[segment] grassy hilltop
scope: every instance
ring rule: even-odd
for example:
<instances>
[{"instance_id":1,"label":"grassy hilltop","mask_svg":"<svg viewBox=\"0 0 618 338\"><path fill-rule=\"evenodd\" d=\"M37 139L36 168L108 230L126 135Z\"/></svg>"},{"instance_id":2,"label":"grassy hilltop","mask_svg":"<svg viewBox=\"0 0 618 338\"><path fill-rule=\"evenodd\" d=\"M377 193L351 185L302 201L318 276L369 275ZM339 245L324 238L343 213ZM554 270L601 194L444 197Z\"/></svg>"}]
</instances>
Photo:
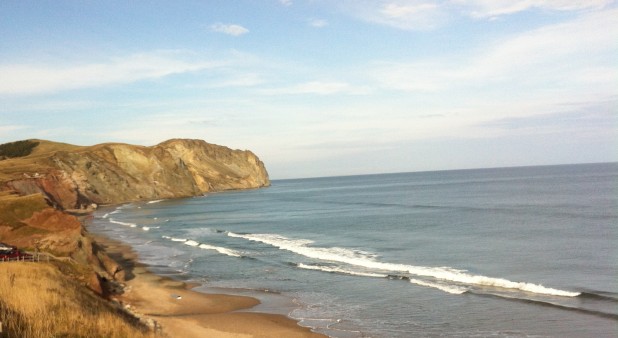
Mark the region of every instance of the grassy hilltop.
<instances>
[{"instance_id":1,"label":"grassy hilltop","mask_svg":"<svg viewBox=\"0 0 618 338\"><path fill-rule=\"evenodd\" d=\"M268 175L262 162L250 151L235 150L197 140L175 139L150 147L111 143L85 147L42 140L25 140L0 145L0 242L16 246L23 250L39 251L57 257L48 263L16 262L0 262L0 320L3 326L3 336L14 337L140 337L158 335L152 329L152 323L142 322L112 300L127 277L121 265L110 258L88 233L77 215L86 216L100 204L111 204L152 199L196 196L212 191L255 188L269 185Z\"/></svg>"}]
</instances>

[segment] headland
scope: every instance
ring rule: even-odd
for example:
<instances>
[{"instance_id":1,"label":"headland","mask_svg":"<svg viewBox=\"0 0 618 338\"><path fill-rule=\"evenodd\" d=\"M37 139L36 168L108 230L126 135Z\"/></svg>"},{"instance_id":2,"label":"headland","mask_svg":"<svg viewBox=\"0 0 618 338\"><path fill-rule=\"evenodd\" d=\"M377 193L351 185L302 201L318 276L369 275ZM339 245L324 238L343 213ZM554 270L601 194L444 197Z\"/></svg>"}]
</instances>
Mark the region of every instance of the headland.
<instances>
[{"instance_id":1,"label":"headland","mask_svg":"<svg viewBox=\"0 0 618 338\"><path fill-rule=\"evenodd\" d=\"M5 326L10 334L38 337L61 334L71 334L78 329L70 325L52 325L43 330L38 326L36 318L57 313L65 313L63 307L71 307L77 313L88 312L94 302L108 315L114 318L111 330L99 324L93 324L90 333L113 337L130 335L182 337L214 336L221 337L317 337L321 336L299 326L293 320L281 315L243 312L260 302L252 297L200 293L192 290L190 285L151 274L127 245L89 233L82 222L99 206L137 201L195 196L217 191L261 188L270 184L264 164L251 151L231 149L197 140L173 139L151 147L112 143L85 147L41 140L26 140L0 145L0 241L47 258L45 262L34 263L22 262L0 263L0 269L12 277L0 284L0 304L0 322L18 324ZM5 297L4 293L19 295L22 289L40 299L50 295L51 302L40 305L34 313ZM44 281L53 287L15 288L15 280L31 285ZM52 295L62 288L64 297L71 298L70 304ZM55 322L72 321L70 313Z\"/></svg>"}]
</instances>

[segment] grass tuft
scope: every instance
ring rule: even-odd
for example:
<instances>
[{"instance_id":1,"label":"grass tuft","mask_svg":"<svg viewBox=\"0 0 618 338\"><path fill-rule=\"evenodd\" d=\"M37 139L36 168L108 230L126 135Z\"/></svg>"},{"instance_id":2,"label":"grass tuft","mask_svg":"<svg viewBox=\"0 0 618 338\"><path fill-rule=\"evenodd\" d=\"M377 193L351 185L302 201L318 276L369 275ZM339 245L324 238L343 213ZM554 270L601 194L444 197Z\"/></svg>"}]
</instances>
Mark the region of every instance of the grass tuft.
<instances>
[{"instance_id":1,"label":"grass tuft","mask_svg":"<svg viewBox=\"0 0 618 338\"><path fill-rule=\"evenodd\" d=\"M121 311L113 307L107 302L88 291L84 287L60 273L57 268L50 264L40 263L28 263L13 262L9 263L0 263L0 320L3 326L3 332L6 337L31 337L35 338L52 337L108 337L112 338L129 337L155 337L155 334Z\"/></svg>"}]
</instances>

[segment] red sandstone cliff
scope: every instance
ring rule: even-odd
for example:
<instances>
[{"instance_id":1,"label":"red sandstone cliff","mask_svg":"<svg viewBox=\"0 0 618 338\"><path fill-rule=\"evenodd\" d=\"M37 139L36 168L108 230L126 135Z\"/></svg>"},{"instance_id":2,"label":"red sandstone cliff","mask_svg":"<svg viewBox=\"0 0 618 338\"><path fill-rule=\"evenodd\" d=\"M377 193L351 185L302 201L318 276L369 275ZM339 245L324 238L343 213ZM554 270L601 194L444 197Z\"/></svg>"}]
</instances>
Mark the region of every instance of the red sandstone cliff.
<instances>
[{"instance_id":1,"label":"red sandstone cliff","mask_svg":"<svg viewBox=\"0 0 618 338\"><path fill-rule=\"evenodd\" d=\"M14 159L0 160L0 172L4 172L4 177L0 176L0 190L11 190L23 195L41 192L53 206L63 210L83 208L91 204L113 204L141 200L194 196L214 191L259 188L270 184L264 164L250 151L233 150L227 147L210 144L200 140L174 139L149 147L121 144L104 144L88 147L80 147L40 141L41 145L37 146L31 155Z\"/></svg>"},{"instance_id":2,"label":"red sandstone cliff","mask_svg":"<svg viewBox=\"0 0 618 338\"><path fill-rule=\"evenodd\" d=\"M0 149L11 149L0 154L0 241L23 248L45 251L77 263L82 274L90 288L100 293L105 293L107 281L124 279L124 273L118 264L107 256L89 236L77 217L68 213L91 210L93 204L112 204L142 200L196 196L209 192L236 189L247 189L263 187L270 184L264 164L250 151L233 150L227 147L210 144L200 140L174 139L149 147L120 144L106 144L84 147L39 140L21 141Z\"/></svg>"}]
</instances>

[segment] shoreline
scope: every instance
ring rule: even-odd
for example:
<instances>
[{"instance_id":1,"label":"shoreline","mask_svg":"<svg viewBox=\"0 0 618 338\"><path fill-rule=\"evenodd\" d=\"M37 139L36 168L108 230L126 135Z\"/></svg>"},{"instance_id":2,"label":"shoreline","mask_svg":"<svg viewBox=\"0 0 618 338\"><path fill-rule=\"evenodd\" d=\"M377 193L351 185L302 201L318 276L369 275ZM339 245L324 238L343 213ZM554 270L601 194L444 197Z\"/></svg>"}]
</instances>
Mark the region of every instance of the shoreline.
<instances>
[{"instance_id":1,"label":"shoreline","mask_svg":"<svg viewBox=\"0 0 618 338\"><path fill-rule=\"evenodd\" d=\"M146 264L140 263L138 254L126 243L98 234L88 232L89 236L113 259L125 270L125 281L120 282L123 286L123 294L111 296L126 309L147 321L152 320L165 336L174 337L202 337L206 336L227 337L269 337L328 338L328 336L313 332L309 328L300 326L299 322L285 315L251 311L262 303L256 298L248 296L231 295L213 292L198 292L198 288L207 289L207 286L199 284L190 284L151 272Z\"/></svg>"}]
</instances>

